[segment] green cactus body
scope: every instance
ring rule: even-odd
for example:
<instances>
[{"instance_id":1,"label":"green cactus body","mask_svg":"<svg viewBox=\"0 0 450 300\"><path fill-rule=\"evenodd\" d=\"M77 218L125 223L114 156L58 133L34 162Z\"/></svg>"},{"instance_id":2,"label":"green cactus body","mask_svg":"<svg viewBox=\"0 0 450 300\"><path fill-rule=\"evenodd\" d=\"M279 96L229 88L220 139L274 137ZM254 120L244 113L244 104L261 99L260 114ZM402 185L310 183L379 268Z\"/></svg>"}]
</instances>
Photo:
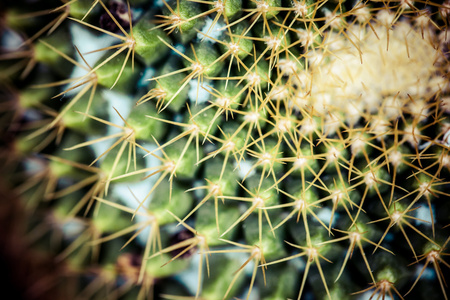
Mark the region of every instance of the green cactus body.
<instances>
[{"instance_id":1,"label":"green cactus body","mask_svg":"<svg viewBox=\"0 0 450 300\"><path fill-rule=\"evenodd\" d=\"M35 300L46 287L54 299L271 299L448 299L450 225L450 136L449 31L450 1L438 1L180 0L53 0L5 1L0 19L0 126L2 130L0 195L9 201L0 205L0 234L17 272L33 268L17 285ZM44 256L55 264L56 275L42 274L47 269L38 267Z\"/></svg>"}]
</instances>

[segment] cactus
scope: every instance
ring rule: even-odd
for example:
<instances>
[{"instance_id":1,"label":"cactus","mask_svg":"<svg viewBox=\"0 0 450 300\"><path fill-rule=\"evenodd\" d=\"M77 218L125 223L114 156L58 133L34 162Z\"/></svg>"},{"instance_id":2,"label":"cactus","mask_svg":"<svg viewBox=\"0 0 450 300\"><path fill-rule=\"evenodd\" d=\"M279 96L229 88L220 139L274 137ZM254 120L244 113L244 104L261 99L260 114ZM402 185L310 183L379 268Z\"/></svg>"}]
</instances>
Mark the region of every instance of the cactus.
<instances>
[{"instance_id":1,"label":"cactus","mask_svg":"<svg viewBox=\"0 0 450 300\"><path fill-rule=\"evenodd\" d=\"M450 198L449 47L450 2L431 1L235 0L80 0L24 1L5 1L1 18L2 97L0 107L3 142L1 160L3 199L1 225L7 259L19 276L17 298L45 299L448 299ZM46 271L41 262L53 265L54 271Z\"/></svg>"}]
</instances>

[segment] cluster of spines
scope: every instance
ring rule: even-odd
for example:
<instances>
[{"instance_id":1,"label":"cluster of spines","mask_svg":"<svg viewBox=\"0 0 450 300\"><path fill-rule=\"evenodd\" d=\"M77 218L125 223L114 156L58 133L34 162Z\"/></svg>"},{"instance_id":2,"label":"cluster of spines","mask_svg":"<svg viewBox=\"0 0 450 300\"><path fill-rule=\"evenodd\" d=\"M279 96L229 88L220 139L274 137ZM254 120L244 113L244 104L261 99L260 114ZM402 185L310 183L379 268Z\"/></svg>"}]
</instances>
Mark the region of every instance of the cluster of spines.
<instances>
[{"instance_id":1,"label":"cluster of spines","mask_svg":"<svg viewBox=\"0 0 450 300\"><path fill-rule=\"evenodd\" d=\"M431 200L450 196L446 192L449 163L448 152L450 141L440 100L448 91L445 73L449 70L443 47L447 38L435 33L447 33L447 6L429 3L429 9L419 9L411 1L359 4L349 9L344 4L333 5L327 2L295 1L284 7L280 1L254 1L246 8L235 9L241 1L163 1L163 14L154 16L155 27L144 16L135 27L129 3L127 7L128 33L103 1L93 1L84 17L73 21L116 38L122 42L92 52L113 50L94 66L90 66L78 48L83 65L45 41L41 42L53 52L88 72L80 77L38 85L46 88L69 84L56 98L78 88L65 108L56 111L41 104L33 105L53 119L29 123L39 128L26 137L26 142L50 131L49 138L34 146L33 151L39 152L51 143L54 137L59 144L66 128L77 129L80 123L89 122L91 127L103 124L118 130L107 136L71 144L63 149L75 151L110 139L115 141L88 163L76 161L83 158L81 153L67 159L52 155L46 168L16 188L22 195L34 186L39 186L34 195L44 194L43 200L57 200L84 191L62 220L81 219L86 225L84 231L59 255L62 259L84 244L98 259L98 244L132 234L124 246L135 241L144 228L151 228L146 238L137 282L147 289L154 276L147 265L157 256L178 252L163 264L172 264L194 248L200 258L195 298L202 296L203 264L210 270L209 258L217 253L248 253L248 259L236 270L222 297L228 298L246 265L253 261L253 270L246 298L250 295L260 269L265 283L267 266L302 256L306 258L304 274L300 276L298 298L302 296L311 264L316 264L326 297L331 298L330 277L323 270L321 260L330 261L325 255L330 252L329 244L350 240L350 248L335 260L345 260L335 277L341 277L355 247L359 247L373 293L401 295L394 286L398 278L392 270L380 270L380 276L373 276L372 269L377 256L366 256L363 245L367 243L392 255L394 251L383 243L393 229L407 242L413 262L426 259L425 267L432 263L445 298L444 276L440 268L448 241L441 223L436 229ZM387 55L396 54L389 39L392 28L409 25L410 34L421 35L437 55L431 74L416 86L425 90L405 99L402 91L386 91L374 102L358 99L320 99L328 81L314 81L347 47L354 49L362 65L371 63L364 60L365 52L361 50L364 34L383 35L376 30L385 30ZM97 84L113 89L135 77L135 52L149 65L169 51L173 54L161 74L150 78L152 88L139 99L127 118L115 109L121 121L117 124L95 113ZM107 192L116 181L158 177L145 195L129 194L137 204L135 209L125 206ZM192 236L166 246L161 237L160 227L177 221ZM109 31L83 20L96 7L102 9L118 28L119 33ZM68 16L66 12L74 0L50 12L65 11L59 18L24 42L24 47L32 47L32 42L47 29L52 31ZM185 188L187 194L196 193L201 195L196 206L190 197L180 197L179 189L188 182L193 183L194 176L203 176L204 182L198 186ZM414 213L422 202L428 209L432 222L430 230L416 224L419 219ZM111 207L116 215L131 213L131 223L113 224L102 210ZM382 222L386 223L384 233L371 233L367 224ZM139 157L143 155L154 157L159 165L144 167ZM209 15L215 18L205 32L200 32L201 20ZM186 105L187 88L197 80L195 95ZM221 38L210 37L220 21L225 32ZM198 102L201 89L210 94L207 105ZM21 75L26 77L35 63L33 57ZM70 175L69 184L57 184L58 178ZM328 217L318 216L321 206L329 209ZM405 55L409 57L411 51L405 34ZM170 118L178 111L185 111L183 118ZM300 249L292 256L285 253L287 249ZM186 44L183 48L172 45L171 40ZM408 66L395 64L392 68L408 70ZM286 235L290 248L281 244ZM167 126L174 127L166 137L165 132ZM416 249L426 243L429 250ZM149 150L142 141L154 144ZM21 58L10 54L2 58ZM227 245L233 249L214 249ZM182 59L186 67L178 67ZM328 82L340 82L334 78ZM127 90L126 84L119 89Z\"/></svg>"}]
</instances>

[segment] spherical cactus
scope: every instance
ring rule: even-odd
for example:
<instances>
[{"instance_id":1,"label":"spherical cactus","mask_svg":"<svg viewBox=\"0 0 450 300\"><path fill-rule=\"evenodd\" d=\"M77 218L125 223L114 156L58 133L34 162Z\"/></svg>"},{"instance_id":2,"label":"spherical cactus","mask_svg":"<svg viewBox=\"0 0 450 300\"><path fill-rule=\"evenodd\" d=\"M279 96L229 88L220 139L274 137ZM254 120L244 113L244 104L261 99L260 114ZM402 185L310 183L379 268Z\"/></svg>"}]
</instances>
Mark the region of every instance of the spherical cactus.
<instances>
[{"instance_id":1,"label":"spherical cactus","mask_svg":"<svg viewBox=\"0 0 450 300\"><path fill-rule=\"evenodd\" d=\"M450 1L437 1L229 0L34 0L1 3L1 86L2 172L1 193L5 195L0 222L6 265L16 272L9 289L20 299L442 299L448 299L450 271L450 138L449 29ZM52 265L50 272L42 264Z\"/></svg>"}]
</instances>

